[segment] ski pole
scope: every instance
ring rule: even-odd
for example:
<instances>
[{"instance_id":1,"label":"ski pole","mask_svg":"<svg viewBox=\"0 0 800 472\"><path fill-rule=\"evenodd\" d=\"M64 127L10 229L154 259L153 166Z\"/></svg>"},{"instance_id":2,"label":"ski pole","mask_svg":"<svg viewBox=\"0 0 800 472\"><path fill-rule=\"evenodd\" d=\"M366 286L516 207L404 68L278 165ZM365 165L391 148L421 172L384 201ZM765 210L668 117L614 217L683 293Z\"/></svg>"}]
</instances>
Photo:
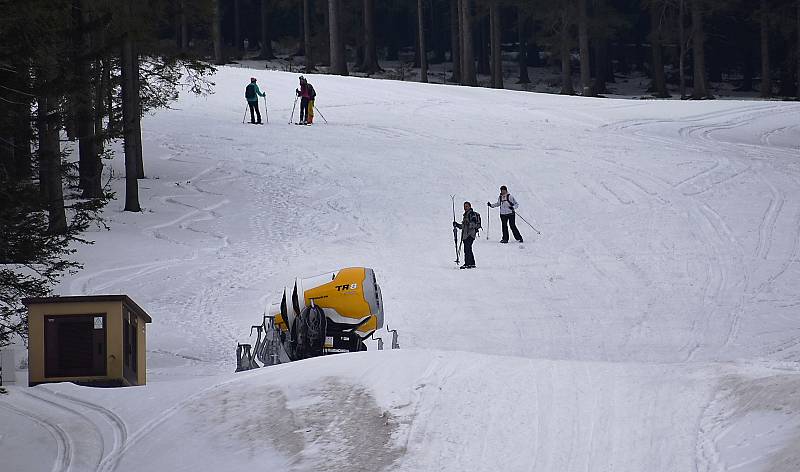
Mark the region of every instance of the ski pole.
<instances>
[{"instance_id":1,"label":"ski pole","mask_svg":"<svg viewBox=\"0 0 800 472\"><path fill-rule=\"evenodd\" d=\"M490 224L491 217L490 212L491 207L489 203L487 201L487 223L486 240L489 240Z\"/></svg>"},{"instance_id":2,"label":"ski pole","mask_svg":"<svg viewBox=\"0 0 800 472\"><path fill-rule=\"evenodd\" d=\"M268 125L269 121L268 111L267 100L266 95L262 98L264 98L265 106L266 122Z\"/></svg>"},{"instance_id":3,"label":"ski pole","mask_svg":"<svg viewBox=\"0 0 800 472\"><path fill-rule=\"evenodd\" d=\"M517 216L518 216L529 226L538 234L541 235L541 233L534 227L521 215L517 212L515 212Z\"/></svg>"},{"instance_id":4,"label":"ski pole","mask_svg":"<svg viewBox=\"0 0 800 472\"><path fill-rule=\"evenodd\" d=\"M459 262L459 252L458 236L457 238L458 233L457 228L455 225L456 221L454 199L455 195L451 195L452 204L453 208L453 226L454 244L457 257L455 261L457 265Z\"/></svg>"},{"instance_id":5,"label":"ski pole","mask_svg":"<svg viewBox=\"0 0 800 472\"><path fill-rule=\"evenodd\" d=\"M324 116L321 112L320 113L318 109L314 104L314 109L323 119L326 124L328 124L328 123Z\"/></svg>"},{"instance_id":6,"label":"ski pole","mask_svg":"<svg viewBox=\"0 0 800 472\"><path fill-rule=\"evenodd\" d=\"M296 106L296 102L297 104L298 97L296 96L293 107L291 116L290 117L289 124L292 124L293 122L293 116Z\"/></svg>"},{"instance_id":7,"label":"ski pole","mask_svg":"<svg viewBox=\"0 0 800 472\"><path fill-rule=\"evenodd\" d=\"M246 117L249 105L246 105L243 117L242 124L246 123L245 122Z\"/></svg>"}]
</instances>

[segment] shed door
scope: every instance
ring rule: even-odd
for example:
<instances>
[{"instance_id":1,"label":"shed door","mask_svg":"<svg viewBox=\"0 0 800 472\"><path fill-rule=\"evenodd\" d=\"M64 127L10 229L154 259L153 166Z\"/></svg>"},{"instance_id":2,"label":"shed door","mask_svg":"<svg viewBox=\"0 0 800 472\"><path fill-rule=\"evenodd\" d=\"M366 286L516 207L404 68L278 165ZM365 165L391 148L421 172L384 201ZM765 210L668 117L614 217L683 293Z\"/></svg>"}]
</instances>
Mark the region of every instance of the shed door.
<instances>
[{"instance_id":1,"label":"shed door","mask_svg":"<svg viewBox=\"0 0 800 472\"><path fill-rule=\"evenodd\" d=\"M106 376L106 314L93 314L91 315L45 316L45 377Z\"/></svg>"},{"instance_id":2,"label":"shed door","mask_svg":"<svg viewBox=\"0 0 800 472\"><path fill-rule=\"evenodd\" d=\"M123 326L123 341L124 375L132 385L138 384L137 366L138 358L137 316L124 307Z\"/></svg>"}]
</instances>

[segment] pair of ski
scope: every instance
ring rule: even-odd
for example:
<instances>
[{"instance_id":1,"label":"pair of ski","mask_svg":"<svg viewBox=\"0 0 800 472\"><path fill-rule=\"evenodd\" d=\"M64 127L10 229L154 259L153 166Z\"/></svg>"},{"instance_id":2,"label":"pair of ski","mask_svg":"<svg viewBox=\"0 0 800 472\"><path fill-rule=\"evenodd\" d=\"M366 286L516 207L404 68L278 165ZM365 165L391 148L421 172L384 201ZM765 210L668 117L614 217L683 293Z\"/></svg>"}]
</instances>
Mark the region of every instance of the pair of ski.
<instances>
[{"instance_id":1,"label":"pair of ski","mask_svg":"<svg viewBox=\"0 0 800 472\"><path fill-rule=\"evenodd\" d=\"M452 204L453 212L453 230L455 250L456 254L456 258L455 263L458 264L460 263L460 243L458 237L458 229L455 225L456 221L455 204L455 195L451 195ZM470 269L475 268L475 265L469 265L464 264L459 267L459 269Z\"/></svg>"}]
</instances>

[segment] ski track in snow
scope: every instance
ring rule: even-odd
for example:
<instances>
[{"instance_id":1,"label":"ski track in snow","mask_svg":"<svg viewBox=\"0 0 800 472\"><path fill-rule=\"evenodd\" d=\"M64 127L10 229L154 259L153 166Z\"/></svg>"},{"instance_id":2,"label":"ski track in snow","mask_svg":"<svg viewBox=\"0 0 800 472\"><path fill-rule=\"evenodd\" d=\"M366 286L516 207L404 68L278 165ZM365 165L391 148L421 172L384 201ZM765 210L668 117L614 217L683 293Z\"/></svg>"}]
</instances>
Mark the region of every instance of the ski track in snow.
<instances>
[{"instance_id":1,"label":"ski track in snow","mask_svg":"<svg viewBox=\"0 0 800 472\"><path fill-rule=\"evenodd\" d=\"M118 415L111 410L96 404L81 399L64 393L50 390L45 387L40 387L40 391L45 391L56 399L63 399L68 402L89 410L101 416L106 424L111 428L113 441L111 449L107 450L105 443L103 441L103 451L101 459L97 465L97 471L100 472L108 470L113 470L113 467L109 467L110 458L116 457L123 445L126 445L128 434L128 427L126 422ZM76 411L81 417L94 424L102 438L103 437L103 430L89 416ZM53 400L46 400L51 403L58 404Z\"/></svg>"},{"instance_id":2,"label":"ski track in snow","mask_svg":"<svg viewBox=\"0 0 800 472\"><path fill-rule=\"evenodd\" d=\"M718 131L752 125L759 117L768 116L774 111L771 107L766 107L766 112L752 112L717 125L697 125L681 128L678 133L685 138L693 138L722 148L731 156L742 156L738 159L718 159L711 167L677 182L676 188L687 188L699 181L708 182L707 187L692 191L683 191L684 195L692 197L705 193L715 187L729 183L744 172L753 172L769 192L770 200L758 226L758 240L753 252L756 263L767 260L777 235L776 228L787 200L784 191L772 183L774 178L767 178L764 173L768 168L763 153L775 159L798 158L797 154L792 155L783 150L760 149L759 162L747 162L754 155L749 152L741 150L727 142L715 140L713 136ZM738 298L736 304L727 308L730 314L729 328L722 347L729 347L738 336L746 303L752 303L758 294L768 289L797 260L800 220L793 225L795 237L790 254L785 258L778 271L761 282L752 294L754 265L745 262L753 259L745 257L742 244L738 241L720 213L704 202L699 208L703 216L713 229L713 233L704 233L720 238L719 242L710 244L716 260L725 256L716 249L721 247L738 248L738 254L732 256L739 261L740 269L735 272L743 276L741 281L731 285L722 265L710 266L706 295L717 306L726 299ZM697 470L745 470L773 455L781 454L781 446L767 451L741 462L727 464L722 457L727 453L720 447L737 422L734 409L727 405L730 401L720 390L708 405L701 416L697 444ZM784 349L792 349L800 343L800 337L794 336L776 346L775 350L761 354L771 357ZM791 127L784 126L761 133L758 141L769 146L769 136L783 132ZM691 350L686 360L692 360L698 349L696 344ZM730 294L720 297L727 292L725 286L731 286ZM717 310L713 308L708 318L716 315ZM794 175L790 175L791 179L800 184ZM723 178L710 176L721 173ZM734 166L740 170L729 171ZM747 446L739 444L737 448Z\"/></svg>"},{"instance_id":3,"label":"ski track in snow","mask_svg":"<svg viewBox=\"0 0 800 472\"><path fill-rule=\"evenodd\" d=\"M211 376L232 369L234 346L260 318L265 304L294 278L350 265L375 266L383 289L388 325L400 329L401 343L413 357L417 348L438 348L407 384L387 382L396 397L384 401L396 448L387 453L382 443L368 450L387 455L375 466L387 470L522 470L533 471L660 470L735 471L787 455L774 426L738 442L744 415L761 414L776 390L792 393L791 374L774 381L773 365L800 362L800 327L797 322L800 239L800 148L790 142L800 129L787 115L799 115L798 105L774 102L708 102L706 112L697 103L598 101L474 91L456 87L419 88L387 83L383 100L356 102L345 97L364 86L358 79L329 78L345 90L323 105L330 123L298 128L277 122L261 128L221 123L242 116L222 99L189 100L180 116L167 111L145 120L144 136L153 143L153 177L141 193L143 214L111 213L112 229L124 224L134 251L115 251L114 233L97 236L108 260L88 260L87 270L63 283L74 294L128 292L154 315L147 350L159 363L151 368L158 382L170 382L170 375L207 376L212 384L134 420L111 406L40 386L24 398L47 407L40 411L0 399L0 408L27 418L48 431L58 445L53 471L96 470L102 472L132 470L135 454L153 447L149 438L191 409L195 403L230 397L234 382L256 378L257 372L222 381ZM340 453L357 449L364 431L349 431L351 442L338 446L326 436L366 426L346 410L316 415L312 407L287 396L295 427L319 426L322 431L291 431L274 440L294 451L287 459L290 470L305 470L326 461L346 467ZM475 243L478 271L452 271L448 194L481 210L487 232ZM381 375L376 361L351 383L340 382L305 393L325 405L372 407L373 378ZM484 208L503 182L522 203L521 214L543 232L539 236L517 218L526 246L496 244L501 229L497 211ZM314 362L269 369L275 380L288 370L301 374ZM750 375L751 365L735 366L741 360L764 362L768 371ZM800 413L787 401L786 430ZM747 452L759 440L770 443L767 451Z\"/></svg>"},{"instance_id":4,"label":"ski track in snow","mask_svg":"<svg viewBox=\"0 0 800 472\"><path fill-rule=\"evenodd\" d=\"M754 252L765 260L774 239L775 227L786 198L768 179L764 178L761 169L766 165L762 155L760 162L748 162L753 154L739 148L739 144L716 140L713 136L716 132L751 125L758 119L773 116L778 105L766 105L756 107L743 107L696 116L691 121L704 121L712 118L726 120L721 123L700 124L681 127L676 132L681 139L689 139L689 147L694 146L701 151L708 147L709 151L721 148L727 153L725 158L718 158L713 165L672 184L675 189L688 189L680 191L684 196L695 197L708 192L715 188L729 183L746 172L755 173L771 192L772 199L759 227L759 240ZM725 225L724 218L708 204L701 204L698 208L700 216L714 229L710 232L703 228L702 233L709 242L709 249L716 253L708 272L706 288L706 305L712 309L708 318L714 317L718 307L732 296L739 299L734 307L725 307L731 313L728 332L723 343L723 347L729 346L736 337L746 301L745 294L751 283L753 269L745 265L744 256L741 252L728 256L718 252L717 247L741 248L741 243L736 242L732 232ZM635 119L630 122L609 126L616 130L633 130L636 137L651 136L640 129L654 123ZM744 277L742 281L729 281L719 259L732 256L738 262L739 268L735 273ZM788 158L787 151L768 149L761 152L779 159ZM687 360L693 359L699 345L691 341L686 347L692 346ZM776 277L771 277L758 288L759 293L772 284ZM778 273L786 271L795 257L791 255ZM674 194L663 199L674 202L678 199ZM761 140L773 132L768 130L760 135ZM702 323L695 321L693 331L697 332L697 326ZM666 120L657 120L658 124L671 123ZM727 156L742 156L735 160ZM695 182L702 182L702 186L697 186ZM697 190L687 190L694 186ZM664 142L673 142L670 138ZM745 290L740 289L743 283Z\"/></svg>"},{"instance_id":5,"label":"ski track in snow","mask_svg":"<svg viewBox=\"0 0 800 472\"><path fill-rule=\"evenodd\" d=\"M57 449L55 462L53 464L52 472L70 472L72 470L72 464L74 451L72 438L67 431L54 421L45 415L41 415L27 411L9 404L4 401L0 401L0 407L34 422L46 430L55 440Z\"/></svg>"}]
</instances>

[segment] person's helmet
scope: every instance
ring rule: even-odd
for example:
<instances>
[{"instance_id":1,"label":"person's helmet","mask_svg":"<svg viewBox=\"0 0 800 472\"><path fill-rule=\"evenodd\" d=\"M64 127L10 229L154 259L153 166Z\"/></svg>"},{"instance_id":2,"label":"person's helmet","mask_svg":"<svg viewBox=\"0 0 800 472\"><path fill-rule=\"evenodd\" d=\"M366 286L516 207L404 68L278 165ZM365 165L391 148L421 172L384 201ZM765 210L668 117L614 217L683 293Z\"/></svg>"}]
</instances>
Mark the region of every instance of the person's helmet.
<instances>
[{"instance_id":1,"label":"person's helmet","mask_svg":"<svg viewBox=\"0 0 800 472\"><path fill-rule=\"evenodd\" d=\"M250 80L251 82L255 82L258 80L254 77L251 77Z\"/></svg>"}]
</instances>

